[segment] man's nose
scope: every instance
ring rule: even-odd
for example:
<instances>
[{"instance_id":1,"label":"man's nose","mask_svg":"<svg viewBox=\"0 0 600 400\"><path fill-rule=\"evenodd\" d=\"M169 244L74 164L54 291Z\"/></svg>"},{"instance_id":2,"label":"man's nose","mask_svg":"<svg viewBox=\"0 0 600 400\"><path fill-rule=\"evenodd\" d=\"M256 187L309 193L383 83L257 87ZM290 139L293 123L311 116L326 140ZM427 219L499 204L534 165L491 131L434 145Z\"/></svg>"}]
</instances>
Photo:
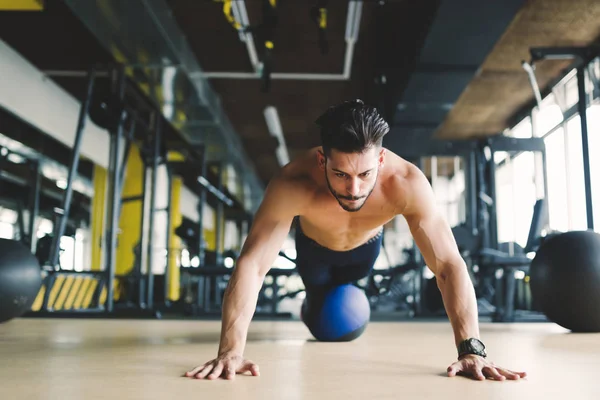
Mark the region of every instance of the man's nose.
<instances>
[{"instance_id":1,"label":"man's nose","mask_svg":"<svg viewBox=\"0 0 600 400\"><path fill-rule=\"evenodd\" d=\"M348 194L354 197L359 195L360 191L360 183L358 179L350 179L347 185L347 190Z\"/></svg>"}]
</instances>

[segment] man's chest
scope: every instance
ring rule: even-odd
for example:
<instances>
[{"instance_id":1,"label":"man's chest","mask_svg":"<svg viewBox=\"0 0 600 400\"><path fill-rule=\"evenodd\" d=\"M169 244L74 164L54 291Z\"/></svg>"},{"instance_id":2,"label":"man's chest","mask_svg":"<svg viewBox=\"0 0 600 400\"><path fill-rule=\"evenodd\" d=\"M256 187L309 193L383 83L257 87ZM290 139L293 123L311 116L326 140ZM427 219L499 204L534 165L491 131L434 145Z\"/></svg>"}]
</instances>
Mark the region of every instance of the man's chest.
<instances>
[{"instance_id":1,"label":"man's chest","mask_svg":"<svg viewBox=\"0 0 600 400\"><path fill-rule=\"evenodd\" d=\"M359 211L351 212L345 210L341 207L336 199L330 196L325 196L312 204L305 212L303 216L313 226L330 232L367 231L376 229L388 222L396 216L396 209L392 205L380 198L369 198L364 205Z\"/></svg>"}]
</instances>

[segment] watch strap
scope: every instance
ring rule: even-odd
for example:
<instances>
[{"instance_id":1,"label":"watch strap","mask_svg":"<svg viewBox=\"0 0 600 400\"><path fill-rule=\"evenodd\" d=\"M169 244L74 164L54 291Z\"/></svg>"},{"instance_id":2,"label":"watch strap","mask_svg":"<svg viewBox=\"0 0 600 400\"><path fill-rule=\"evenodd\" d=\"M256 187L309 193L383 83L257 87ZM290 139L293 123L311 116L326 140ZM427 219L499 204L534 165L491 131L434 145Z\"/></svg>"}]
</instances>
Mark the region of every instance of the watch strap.
<instances>
[{"instance_id":1,"label":"watch strap","mask_svg":"<svg viewBox=\"0 0 600 400\"><path fill-rule=\"evenodd\" d=\"M458 347L458 354L459 358L465 355L471 354L480 356L485 358L487 355L485 351L485 347L481 341L472 337L461 342ZM473 344L474 341L480 345L480 349L475 348Z\"/></svg>"}]
</instances>

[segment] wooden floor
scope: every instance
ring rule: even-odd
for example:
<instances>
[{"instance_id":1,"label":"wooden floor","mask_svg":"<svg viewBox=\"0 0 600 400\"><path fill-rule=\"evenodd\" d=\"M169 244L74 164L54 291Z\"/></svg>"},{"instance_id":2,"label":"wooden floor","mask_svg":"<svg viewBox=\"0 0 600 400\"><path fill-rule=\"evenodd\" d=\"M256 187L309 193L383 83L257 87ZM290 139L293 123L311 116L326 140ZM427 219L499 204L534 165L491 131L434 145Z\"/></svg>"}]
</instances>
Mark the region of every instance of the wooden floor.
<instances>
[{"instance_id":1,"label":"wooden floor","mask_svg":"<svg viewBox=\"0 0 600 400\"><path fill-rule=\"evenodd\" d=\"M211 321L68 320L17 319L0 326L0 399L61 399L199 399L421 399L562 399L583 400L600 398L600 334L570 334L554 324L482 324L482 336L488 346L491 360L504 367L528 372L528 378L517 382L473 381L463 377L447 378L445 370L455 357L450 327L447 322L372 322L359 340L348 343L320 343L312 341L302 324L294 321L252 322L246 355L260 365L261 377L239 376L233 381L192 380L181 376L185 371L214 357L218 344L219 323Z\"/></svg>"}]
</instances>

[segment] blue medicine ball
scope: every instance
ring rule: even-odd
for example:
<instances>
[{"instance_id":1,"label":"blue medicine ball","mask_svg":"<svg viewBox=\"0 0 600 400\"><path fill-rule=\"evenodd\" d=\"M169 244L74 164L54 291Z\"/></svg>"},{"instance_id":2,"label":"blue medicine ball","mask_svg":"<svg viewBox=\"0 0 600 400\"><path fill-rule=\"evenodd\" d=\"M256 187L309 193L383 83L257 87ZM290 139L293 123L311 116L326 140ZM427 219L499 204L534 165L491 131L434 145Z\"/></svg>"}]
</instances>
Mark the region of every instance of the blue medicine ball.
<instances>
[{"instance_id":1,"label":"blue medicine ball","mask_svg":"<svg viewBox=\"0 0 600 400\"><path fill-rule=\"evenodd\" d=\"M320 341L351 341L359 337L365 330L370 318L370 305L367 297L361 289L351 284L337 286L327 291L317 292L308 292L302 305L301 318L313 336Z\"/></svg>"}]
</instances>

